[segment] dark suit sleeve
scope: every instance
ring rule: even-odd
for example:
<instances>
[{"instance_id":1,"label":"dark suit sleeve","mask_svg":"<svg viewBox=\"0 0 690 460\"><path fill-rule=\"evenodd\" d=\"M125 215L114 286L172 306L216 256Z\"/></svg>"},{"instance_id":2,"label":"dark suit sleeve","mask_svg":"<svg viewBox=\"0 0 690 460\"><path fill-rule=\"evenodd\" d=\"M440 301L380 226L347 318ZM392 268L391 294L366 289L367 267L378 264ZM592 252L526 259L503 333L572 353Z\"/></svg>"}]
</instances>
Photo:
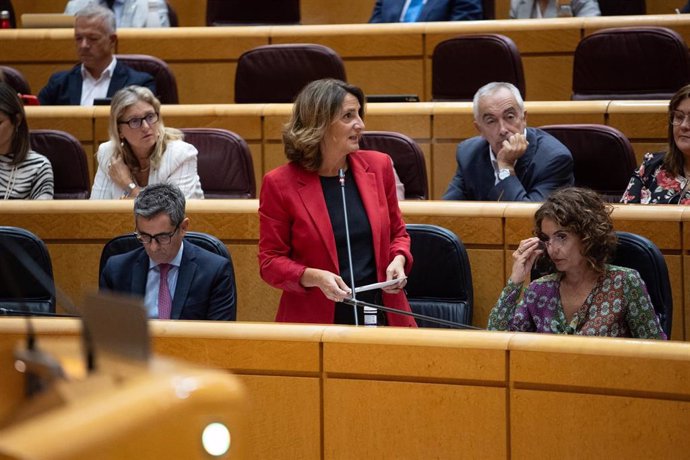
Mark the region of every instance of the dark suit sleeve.
<instances>
[{"instance_id":1,"label":"dark suit sleeve","mask_svg":"<svg viewBox=\"0 0 690 460\"><path fill-rule=\"evenodd\" d=\"M236 297L234 275L233 269L229 261L226 258L223 263L219 265L213 279L209 296L209 305L206 319L211 320L219 320L232 321L236 320Z\"/></svg>"},{"instance_id":2,"label":"dark suit sleeve","mask_svg":"<svg viewBox=\"0 0 690 460\"><path fill-rule=\"evenodd\" d=\"M106 290L111 291L113 290L112 273L111 273L113 269L112 264L113 260L109 259L103 269L100 275L99 280L99 291L103 291Z\"/></svg>"},{"instance_id":3,"label":"dark suit sleeve","mask_svg":"<svg viewBox=\"0 0 690 460\"><path fill-rule=\"evenodd\" d=\"M466 200L464 178L460 160L461 152L463 145L462 143L458 145L456 152L456 157L457 167L456 172L442 198L445 200Z\"/></svg>"},{"instance_id":4,"label":"dark suit sleeve","mask_svg":"<svg viewBox=\"0 0 690 460\"><path fill-rule=\"evenodd\" d=\"M452 21L475 20L479 20L483 19L483 10L481 0L452 0L452 8L450 20Z\"/></svg>"},{"instance_id":5,"label":"dark suit sleeve","mask_svg":"<svg viewBox=\"0 0 690 460\"><path fill-rule=\"evenodd\" d=\"M373 9L371 18L369 19L369 23L379 23L383 22L382 17L382 1L384 0L376 0L376 2Z\"/></svg>"},{"instance_id":6,"label":"dark suit sleeve","mask_svg":"<svg viewBox=\"0 0 690 460\"><path fill-rule=\"evenodd\" d=\"M145 72L133 72L129 85L134 85L146 87L150 89L153 94L157 94L156 91L156 85L153 76Z\"/></svg>"},{"instance_id":7,"label":"dark suit sleeve","mask_svg":"<svg viewBox=\"0 0 690 460\"><path fill-rule=\"evenodd\" d=\"M60 94L65 91L64 84L64 77L63 73L57 73L52 75L44 88L42 88L38 95L40 105L60 105L58 99Z\"/></svg>"},{"instance_id":8,"label":"dark suit sleeve","mask_svg":"<svg viewBox=\"0 0 690 460\"><path fill-rule=\"evenodd\" d=\"M538 164L534 169L533 177L528 182L532 184L527 190L515 175L499 182L489 193L489 199L497 201L525 201L538 202L543 201L554 191L559 188L572 185L574 180L573 171L573 159L568 149L554 138L548 135L540 137L538 151L535 160Z\"/></svg>"}]
</instances>

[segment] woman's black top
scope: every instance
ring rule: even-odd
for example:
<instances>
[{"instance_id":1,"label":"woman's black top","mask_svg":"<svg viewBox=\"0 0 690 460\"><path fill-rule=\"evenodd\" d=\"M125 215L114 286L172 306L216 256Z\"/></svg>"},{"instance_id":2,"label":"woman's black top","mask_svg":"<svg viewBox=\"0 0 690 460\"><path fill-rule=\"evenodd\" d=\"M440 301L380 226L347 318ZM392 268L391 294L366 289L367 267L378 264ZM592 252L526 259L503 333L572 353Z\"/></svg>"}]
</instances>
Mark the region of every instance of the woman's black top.
<instances>
[{"instance_id":1,"label":"woman's black top","mask_svg":"<svg viewBox=\"0 0 690 460\"><path fill-rule=\"evenodd\" d=\"M345 180L344 184L352 258L353 271L355 279L355 287L378 282L371 227L356 184L349 168L345 174ZM341 276L347 285L352 288L347 244L347 240L342 191L339 176L327 177L321 176L320 179L335 239ZM353 307L342 303L336 303L334 324L354 324ZM357 294L356 298L367 302L380 304L380 291L376 290ZM385 322L385 315L379 313L379 324L383 324L382 317ZM359 324L364 324L360 310L359 319Z\"/></svg>"}]
</instances>

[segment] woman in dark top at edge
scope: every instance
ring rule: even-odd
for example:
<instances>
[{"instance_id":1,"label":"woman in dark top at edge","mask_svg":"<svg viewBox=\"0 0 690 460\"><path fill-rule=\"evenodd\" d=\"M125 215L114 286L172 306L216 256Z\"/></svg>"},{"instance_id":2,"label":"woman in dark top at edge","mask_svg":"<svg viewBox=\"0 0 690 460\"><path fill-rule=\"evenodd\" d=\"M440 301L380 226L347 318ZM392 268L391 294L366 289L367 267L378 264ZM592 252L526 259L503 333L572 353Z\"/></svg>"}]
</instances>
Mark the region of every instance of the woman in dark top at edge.
<instances>
[{"instance_id":1,"label":"woman in dark top at edge","mask_svg":"<svg viewBox=\"0 0 690 460\"><path fill-rule=\"evenodd\" d=\"M260 219L259 261L261 277L270 285L283 290L276 320L286 322L355 324L353 308L341 302L352 295L341 187L345 189L355 286L396 279L401 281L383 289L357 293L358 299L406 311L411 311L403 289L406 282L404 278L411 268L410 240L398 205L393 167L389 156L379 152L358 150L364 127L364 95L360 89L338 80L326 79L312 82L304 88L296 98L291 119L284 129L283 137L288 163L266 174L262 184L259 213ZM379 325L416 327L414 320L408 316L379 312L376 319ZM365 324L360 308L357 323ZM338 176L344 170L344 183Z\"/></svg>"}]
</instances>

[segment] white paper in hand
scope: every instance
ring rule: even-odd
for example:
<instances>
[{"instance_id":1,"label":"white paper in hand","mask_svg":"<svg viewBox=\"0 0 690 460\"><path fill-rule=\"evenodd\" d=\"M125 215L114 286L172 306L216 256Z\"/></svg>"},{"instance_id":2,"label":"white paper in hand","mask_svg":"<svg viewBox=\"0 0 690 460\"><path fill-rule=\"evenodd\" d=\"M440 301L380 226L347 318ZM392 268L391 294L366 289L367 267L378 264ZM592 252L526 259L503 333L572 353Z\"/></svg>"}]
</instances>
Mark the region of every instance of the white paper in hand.
<instances>
[{"instance_id":1,"label":"white paper in hand","mask_svg":"<svg viewBox=\"0 0 690 460\"><path fill-rule=\"evenodd\" d=\"M406 279L408 277L404 277L400 278L394 279L388 281L380 282L367 285L358 287L355 288L355 293L363 292L375 289L379 289L395 285Z\"/></svg>"}]
</instances>

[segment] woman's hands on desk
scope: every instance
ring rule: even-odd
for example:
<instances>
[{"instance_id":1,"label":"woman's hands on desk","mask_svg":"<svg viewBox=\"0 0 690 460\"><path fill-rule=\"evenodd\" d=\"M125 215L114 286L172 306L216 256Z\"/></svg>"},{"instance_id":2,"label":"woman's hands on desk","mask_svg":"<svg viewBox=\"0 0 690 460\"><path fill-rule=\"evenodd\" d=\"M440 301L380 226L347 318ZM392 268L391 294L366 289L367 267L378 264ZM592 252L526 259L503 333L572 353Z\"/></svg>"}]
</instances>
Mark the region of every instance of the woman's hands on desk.
<instances>
[{"instance_id":1,"label":"woman's hands on desk","mask_svg":"<svg viewBox=\"0 0 690 460\"><path fill-rule=\"evenodd\" d=\"M305 287L318 287L328 299L337 302L341 302L346 298L351 297L351 290L342 279L340 276L325 270L311 268L307 268L302 275L300 279L300 284Z\"/></svg>"},{"instance_id":2,"label":"woman's hands on desk","mask_svg":"<svg viewBox=\"0 0 690 460\"><path fill-rule=\"evenodd\" d=\"M522 284L529 275L534 264L537 258L543 254L545 249L543 243L536 237L532 237L521 241L517 249L512 254L514 261L510 278L511 281L516 284Z\"/></svg>"}]
</instances>

